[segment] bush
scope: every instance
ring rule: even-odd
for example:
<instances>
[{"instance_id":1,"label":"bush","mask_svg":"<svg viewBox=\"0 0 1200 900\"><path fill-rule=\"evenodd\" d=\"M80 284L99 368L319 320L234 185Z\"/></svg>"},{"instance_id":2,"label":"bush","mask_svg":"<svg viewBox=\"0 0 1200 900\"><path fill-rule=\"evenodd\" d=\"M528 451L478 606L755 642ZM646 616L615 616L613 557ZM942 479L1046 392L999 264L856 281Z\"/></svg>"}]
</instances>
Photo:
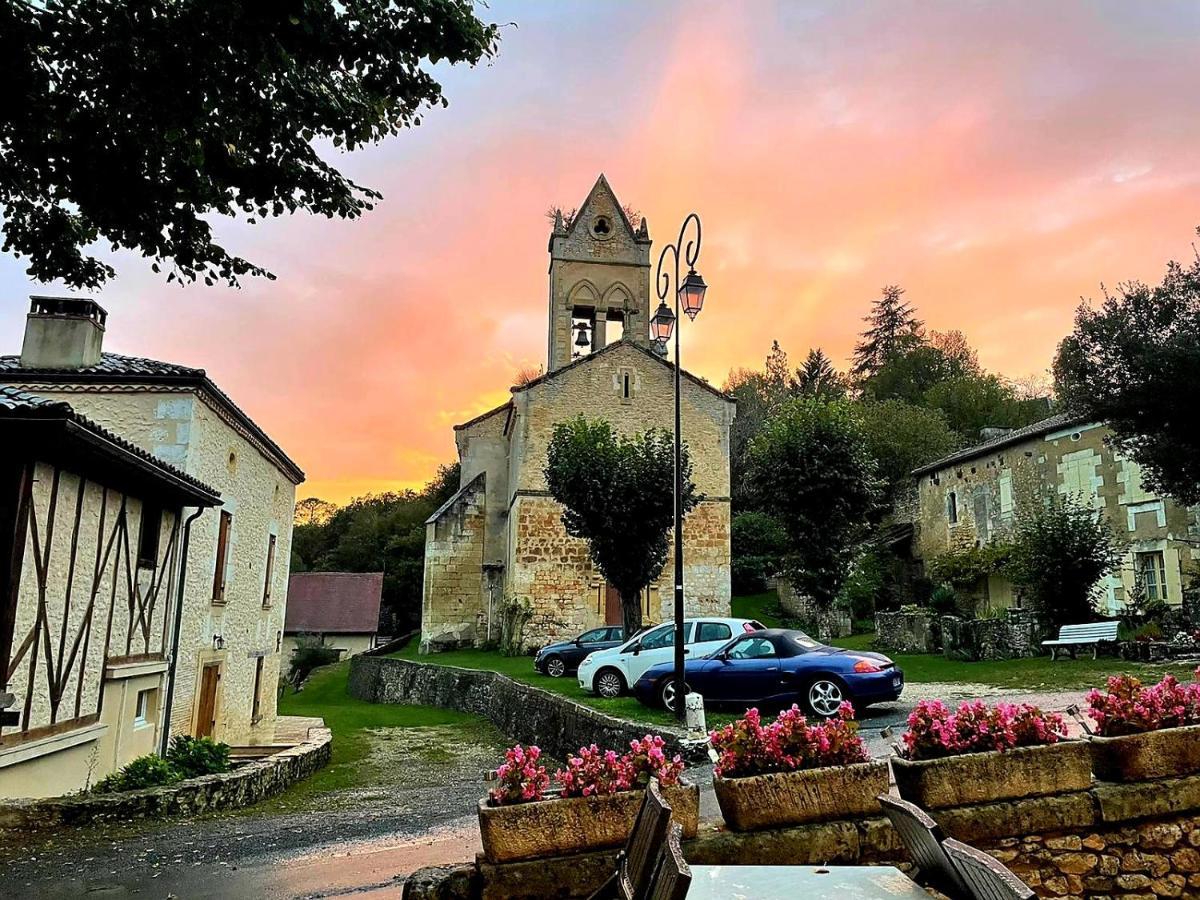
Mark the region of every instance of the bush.
<instances>
[{"instance_id":1,"label":"bush","mask_svg":"<svg viewBox=\"0 0 1200 900\"><path fill-rule=\"evenodd\" d=\"M316 635L302 634L297 637L297 643L290 659L288 681L297 688L305 681L314 669L338 662L340 658L340 650L324 645L321 638Z\"/></svg>"},{"instance_id":2,"label":"bush","mask_svg":"<svg viewBox=\"0 0 1200 900\"><path fill-rule=\"evenodd\" d=\"M919 702L907 720L908 729L902 738L901 757L912 760L927 760L968 753L1009 750L1018 747L1052 744L1067 736L1061 715L1045 713L1037 707L1025 704L1019 706L1003 703L991 708L979 701L963 703L954 714L939 700Z\"/></svg>"},{"instance_id":3,"label":"bush","mask_svg":"<svg viewBox=\"0 0 1200 900\"><path fill-rule=\"evenodd\" d=\"M1098 733L1103 736L1116 736L1142 733L1170 727L1200 724L1200 684L1196 681L1183 686L1171 675L1166 675L1160 683L1151 687L1143 687L1140 680L1131 675L1118 675L1108 678L1107 693L1094 689L1089 692L1086 699ZM1200 680L1200 668L1194 675Z\"/></svg>"},{"instance_id":4,"label":"bush","mask_svg":"<svg viewBox=\"0 0 1200 900\"><path fill-rule=\"evenodd\" d=\"M948 551L930 560L929 570L933 580L961 590L973 588L981 581L991 575L1001 572L1013 549L1008 544L998 543L975 547L968 547Z\"/></svg>"},{"instance_id":5,"label":"bush","mask_svg":"<svg viewBox=\"0 0 1200 900\"><path fill-rule=\"evenodd\" d=\"M953 588L947 585L939 585L932 592L929 599L929 608L939 616L959 614L958 597Z\"/></svg>"},{"instance_id":6,"label":"bush","mask_svg":"<svg viewBox=\"0 0 1200 900\"><path fill-rule=\"evenodd\" d=\"M761 593L767 589L767 580L777 574L782 556L787 551L787 533L777 520L762 512L750 511L734 515L731 525L732 582L735 595Z\"/></svg>"},{"instance_id":7,"label":"bush","mask_svg":"<svg viewBox=\"0 0 1200 900\"><path fill-rule=\"evenodd\" d=\"M175 783L183 779L183 775L167 760L154 754L149 754L136 758L117 771L98 782L92 790L97 793L108 793L153 787Z\"/></svg>"},{"instance_id":8,"label":"bush","mask_svg":"<svg viewBox=\"0 0 1200 900\"><path fill-rule=\"evenodd\" d=\"M166 757L167 762L177 770L184 779L226 772L231 768L229 744L215 742L209 737L194 738L186 735L178 735L172 741Z\"/></svg>"},{"instance_id":9,"label":"bush","mask_svg":"<svg viewBox=\"0 0 1200 900\"><path fill-rule=\"evenodd\" d=\"M782 712L773 723L763 726L757 709L749 709L744 717L710 734L711 747L719 754L714 771L717 776L725 778L745 777L774 772L788 772L803 769L845 765L869 761L870 757L857 731L857 724L853 720L853 709L849 703L843 703L838 717L810 726L796 705Z\"/></svg>"}]
</instances>

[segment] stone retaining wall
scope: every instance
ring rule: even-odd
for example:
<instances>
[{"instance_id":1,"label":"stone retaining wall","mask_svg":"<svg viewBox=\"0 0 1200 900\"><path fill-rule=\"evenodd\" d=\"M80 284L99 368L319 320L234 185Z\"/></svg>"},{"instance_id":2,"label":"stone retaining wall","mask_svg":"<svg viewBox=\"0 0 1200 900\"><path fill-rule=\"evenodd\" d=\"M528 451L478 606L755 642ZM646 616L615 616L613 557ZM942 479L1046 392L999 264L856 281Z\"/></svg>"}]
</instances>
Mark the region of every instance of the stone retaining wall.
<instances>
[{"instance_id":1,"label":"stone retaining wall","mask_svg":"<svg viewBox=\"0 0 1200 900\"><path fill-rule=\"evenodd\" d=\"M882 649L903 653L939 653L941 648L941 634L939 617L927 610L877 612L876 616L876 634L875 645Z\"/></svg>"},{"instance_id":2,"label":"stone retaining wall","mask_svg":"<svg viewBox=\"0 0 1200 900\"><path fill-rule=\"evenodd\" d=\"M126 792L0 803L0 837L8 830L25 830L196 814L208 811L244 807L279 793L292 784L326 765L331 754L331 734L328 728L310 728L304 742L263 759L242 765L229 772L199 777L170 785Z\"/></svg>"},{"instance_id":3,"label":"stone retaining wall","mask_svg":"<svg viewBox=\"0 0 1200 900\"><path fill-rule=\"evenodd\" d=\"M1200 776L1134 784L1095 783L1090 790L1008 802L932 811L947 834L990 852L1017 873L1040 897L1070 900L1140 900L1200 896ZM882 816L820 823L747 833L728 832L718 823L705 823L697 837L683 846L687 860L696 865L811 865L891 864L911 868L900 841L887 819ZM405 900L524 900L586 897L615 866L616 850L575 856L492 866L480 857L473 864L418 871L406 883Z\"/></svg>"},{"instance_id":4,"label":"stone retaining wall","mask_svg":"<svg viewBox=\"0 0 1200 900\"><path fill-rule=\"evenodd\" d=\"M494 672L420 663L401 659L359 656L352 658L348 687L349 695L368 702L418 704L457 710L490 720L507 738L525 744L535 744L551 756L561 759L590 744L616 749L627 747L631 740L642 738L649 730L664 736L669 754L690 752L681 743L684 734L668 727L639 724L613 717L553 693L524 684Z\"/></svg>"}]
</instances>

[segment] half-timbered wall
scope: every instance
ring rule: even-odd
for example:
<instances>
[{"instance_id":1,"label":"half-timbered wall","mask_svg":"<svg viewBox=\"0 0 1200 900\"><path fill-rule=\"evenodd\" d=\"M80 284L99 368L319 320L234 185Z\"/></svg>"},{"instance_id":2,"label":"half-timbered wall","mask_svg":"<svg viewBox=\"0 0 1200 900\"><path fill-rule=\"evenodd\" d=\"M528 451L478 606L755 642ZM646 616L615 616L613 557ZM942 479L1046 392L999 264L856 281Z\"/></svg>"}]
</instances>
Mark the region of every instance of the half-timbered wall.
<instances>
[{"instance_id":1,"label":"half-timbered wall","mask_svg":"<svg viewBox=\"0 0 1200 900\"><path fill-rule=\"evenodd\" d=\"M11 647L0 647L0 660L7 660L7 690L15 696L21 724L0 731L0 796L41 796L83 786L152 748L161 723L162 685L179 553L180 529L176 510L162 510L153 566L148 558L139 566L139 537L143 522L143 501L50 465L30 462L23 477L24 548ZM53 780L31 779L14 760L33 763L42 755L56 768ZM72 732L93 735L72 766L57 758L59 749L73 749ZM139 690L152 691L146 695L142 717L136 716Z\"/></svg>"}]
</instances>

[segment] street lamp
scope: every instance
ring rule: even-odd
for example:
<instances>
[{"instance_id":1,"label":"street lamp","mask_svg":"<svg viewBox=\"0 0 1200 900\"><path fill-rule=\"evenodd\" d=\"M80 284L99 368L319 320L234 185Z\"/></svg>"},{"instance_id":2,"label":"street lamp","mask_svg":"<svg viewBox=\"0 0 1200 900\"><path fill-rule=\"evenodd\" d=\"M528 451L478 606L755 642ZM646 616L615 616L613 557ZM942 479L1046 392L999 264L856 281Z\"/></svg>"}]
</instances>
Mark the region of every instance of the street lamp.
<instances>
[{"instance_id":1,"label":"street lamp","mask_svg":"<svg viewBox=\"0 0 1200 900\"><path fill-rule=\"evenodd\" d=\"M701 223L697 214L691 212L684 220L676 243L666 245L660 254L656 272L657 292L661 302L650 322L652 338L664 346L674 332L674 394L675 410L674 444L675 460L674 514L674 662L673 691L666 692L674 702L676 718L685 719L684 626L684 613L682 497L681 377L679 323L680 308L693 321L702 309L706 288L703 278L694 270L701 246ZM695 238L684 243L689 225L694 222ZM681 260L690 269L685 278L680 279ZM665 270L664 266L668 253L672 256L673 270ZM674 312L665 302L673 287ZM684 247L681 259L680 247Z\"/></svg>"}]
</instances>

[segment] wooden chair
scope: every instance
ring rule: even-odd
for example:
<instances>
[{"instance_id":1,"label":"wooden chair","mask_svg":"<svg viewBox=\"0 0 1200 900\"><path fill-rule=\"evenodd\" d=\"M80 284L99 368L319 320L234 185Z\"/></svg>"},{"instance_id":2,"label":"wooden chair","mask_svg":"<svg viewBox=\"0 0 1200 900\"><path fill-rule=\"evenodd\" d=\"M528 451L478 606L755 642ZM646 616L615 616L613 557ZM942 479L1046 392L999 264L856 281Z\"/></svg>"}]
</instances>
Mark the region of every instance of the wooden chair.
<instances>
[{"instance_id":1,"label":"wooden chair","mask_svg":"<svg viewBox=\"0 0 1200 900\"><path fill-rule=\"evenodd\" d=\"M954 839L946 839L943 844L944 849L969 889L974 900L1033 900L1035 893L1014 874L992 856Z\"/></svg>"},{"instance_id":2,"label":"wooden chair","mask_svg":"<svg viewBox=\"0 0 1200 900\"><path fill-rule=\"evenodd\" d=\"M649 893L649 900L684 900L690 887L691 873L682 853L681 844L682 827L678 824L673 824L665 846L660 856L653 883Z\"/></svg>"},{"instance_id":3,"label":"wooden chair","mask_svg":"<svg viewBox=\"0 0 1200 900\"><path fill-rule=\"evenodd\" d=\"M942 842L946 839L939 825L926 813L916 805L885 793L877 798L919 871L922 880L955 900L971 900L972 894L943 848Z\"/></svg>"},{"instance_id":4,"label":"wooden chair","mask_svg":"<svg viewBox=\"0 0 1200 900\"><path fill-rule=\"evenodd\" d=\"M618 856L616 872L591 896L590 900L646 900L657 863L670 828L672 810L662 797L656 780L652 779L645 792L643 801L625 847Z\"/></svg>"}]
</instances>

